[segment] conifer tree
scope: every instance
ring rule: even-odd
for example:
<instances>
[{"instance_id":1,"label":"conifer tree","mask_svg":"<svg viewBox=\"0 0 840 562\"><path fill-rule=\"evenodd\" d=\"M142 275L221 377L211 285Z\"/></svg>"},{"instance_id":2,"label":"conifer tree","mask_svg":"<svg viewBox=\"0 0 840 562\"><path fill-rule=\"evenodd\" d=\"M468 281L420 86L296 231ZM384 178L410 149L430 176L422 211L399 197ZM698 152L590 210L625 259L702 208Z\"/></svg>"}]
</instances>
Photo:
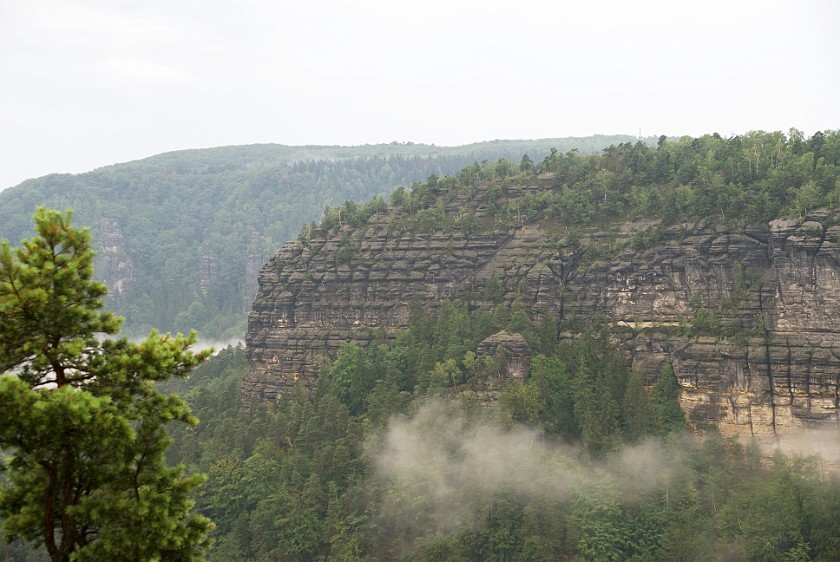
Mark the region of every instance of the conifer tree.
<instances>
[{"instance_id":1,"label":"conifer tree","mask_svg":"<svg viewBox=\"0 0 840 562\"><path fill-rule=\"evenodd\" d=\"M594 346L594 340L588 337L580 344L577 354L577 366L572 382L573 388L575 420L580 428L582 451L586 457L599 457L620 445L619 407L613 396L608 373L604 369L604 364Z\"/></svg>"},{"instance_id":2,"label":"conifer tree","mask_svg":"<svg viewBox=\"0 0 840 562\"><path fill-rule=\"evenodd\" d=\"M657 428L665 433L684 430L686 428L685 415L679 404L679 385L670 365L665 363L660 371L660 376L652 388L651 397L656 417Z\"/></svg>"},{"instance_id":3,"label":"conifer tree","mask_svg":"<svg viewBox=\"0 0 840 562\"><path fill-rule=\"evenodd\" d=\"M654 410L651 405L644 387L644 382L642 374L637 372L632 372L627 380L622 412L624 434L630 442L637 442L645 435L650 433L656 423Z\"/></svg>"},{"instance_id":4,"label":"conifer tree","mask_svg":"<svg viewBox=\"0 0 840 562\"><path fill-rule=\"evenodd\" d=\"M211 524L207 518L190 513L190 494L204 478L184 475L182 466L167 467L163 454L170 441L164 426L174 419L191 425L198 422L177 396L166 396L155 389L155 383L173 376L183 376L208 355L188 350L196 336L187 337L152 334L140 344L123 339L106 339L119 331L121 319L101 309L106 287L92 278L93 252L87 230L71 228L71 214L39 208L34 217L37 235L13 250L5 240L0 245L0 374L0 442L0 448L8 454L3 468L7 477L0 486L0 510L8 539L19 537L37 545L43 545L53 561L96 561L200 560Z\"/></svg>"}]
</instances>

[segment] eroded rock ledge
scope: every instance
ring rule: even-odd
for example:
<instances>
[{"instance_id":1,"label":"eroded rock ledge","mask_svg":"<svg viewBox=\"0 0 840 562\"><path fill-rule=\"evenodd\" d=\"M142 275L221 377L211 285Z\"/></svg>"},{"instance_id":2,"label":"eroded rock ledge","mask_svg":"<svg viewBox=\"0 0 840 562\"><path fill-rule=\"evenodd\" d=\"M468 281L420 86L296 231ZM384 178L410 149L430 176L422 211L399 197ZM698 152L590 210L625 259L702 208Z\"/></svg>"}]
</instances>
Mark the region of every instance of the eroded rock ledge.
<instances>
[{"instance_id":1,"label":"eroded rock ledge","mask_svg":"<svg viewBox=\"0 0 840 562\"><path fill-rule=\"evenodd\" d=\"M781 220L737 232L705 222L660 228L652 221L620 224L613 232L592 232L575 240L532 223L470 235L458 230L421 234L396 234L387 212L374 215L363 228L340 227L328 232L313 229L311 239L288 242L261 270L257 297L248 319L247 350L252 369L241 385L244 398L274 400L301 379L308 386L316 384L318 355L334 356L342 343L349 340L365 346L379 329L388 335L406 327L410 302L418 298L433 311L445 299L459 298L479 307L489 281L497 278L507 292L520 294L533 320L547 314L563 319L600 315L613 324L630 361L653 381L665 363L671 366L681 386L681 402L692 423L716 423L723 433L771 438L786 431L838 426L840 355L840 257L837 218L826 212L815 212L799 221ZM738 338L710 334L689 337L678 327L689 322L698 304L735 326ZM658 227L656 241L640 247L633 235Z\"/></svg>"}]
</instances>

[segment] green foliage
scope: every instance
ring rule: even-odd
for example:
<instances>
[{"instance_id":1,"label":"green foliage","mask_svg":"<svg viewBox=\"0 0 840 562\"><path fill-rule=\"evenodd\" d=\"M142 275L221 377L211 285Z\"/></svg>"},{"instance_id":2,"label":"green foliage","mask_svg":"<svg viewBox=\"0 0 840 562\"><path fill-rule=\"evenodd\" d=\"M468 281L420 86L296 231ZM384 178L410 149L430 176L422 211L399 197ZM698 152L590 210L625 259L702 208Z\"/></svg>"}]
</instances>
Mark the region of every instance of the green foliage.
<instances>
[{"instance_id":1,"label":"green foliage","mask_svg":"<svg viewBox=\"0 0 840 562\"><path fill-rule=\"evenodd\" d=\"M635 443L648 436L684 431L685 427L684 415L679 405L679 386L669 367L665 368L649 391L641 374L632 372L627 367L624 358L612 348L604 334L596 335L589 334L574 341L556 345L552 354L537 354L532 358L530 378L523 383L510 384L500 393L500 402L510 421L542 427L550 435L579 440L586 455L598 458L617 449L622 442Z\"/></svg>"},{"instance_id":2,"label":"green foliage","mask_svg":"<svg viewBox=\"0 0 840 562\"><path fill-rule=\"evenodd\" d=\"M215 561L262 560L310 560L328 549L338 559L338 552L349 553L369 546L358 539L357 525L366 525L367 490L359 477L365 470L361 460L364 437L360 420L353 416L337 396L335 386L327 383L310 396L299 386L274 407L254 404L246 410L239 399L238 385L248 368L243 349L239 347L224 350L201 366L178 389L204 421L199 427L174 432L173 456L207 472L208 481L198 492L197 508L214 519L217 526L208 558ZM351 359L359 359L353 346L348 343L344 366L353 367ZM376 360L364 359L375 372ZM374 391L367 400L373 402Z\"/></svg>"},{"instance_id":3,"label":"green foliage","mask_svg":"<svg viewBox=\"0 0 840 562\"><path fill-rule=\"evenodd\" d=\"M487 228L506 228L535 221L567 230L601 226L607 221L645 218L661 220L661 226L635 232L632 243L639 250L656 242L665 225L709 218L735 228L768 221L781 215L803 217L817 208L836 208L840 203L840 137L836 131L818 132L810 140L794 129L787 133L759 131L724 139L720 135L642 142L619 137L488 143L448 149L406 144L349 148L254 146L173 153L76 176L56 175L28 182L0 193L0 236L19 240L28 229L25 217L39 204L78 208L80 221L93 227L94 238L123 241L116 253L100 257L103 272L107 264L130 267L131 277L107 303L126 318L126 330L136 336L153 327L185 330L194 321L207 337L242 336L244 314L252 298L254 285L246 286L246 270L254 271L276 248L322 214L321 229L362 228L372 216L388 207L381 197L402 185L392 198L392 223L401 233L461 229L471 236ZM325 235L323 230L306 228L302 241ZM536 167L522 154L548 154ZM482 204L489 210L487 218L474 215Z\"/></svg>"},{"instance_id":4,"label":"green foliage","mask_svg":"<svg viewBox=\"0 0 840 562\"><path fill-rule=\"evenodd\" d=\"M695 292L691 297L689 301L689 306L692 310L691 329L691 333L697 335L719 335L721 330L720 319L716 313L705 307L699 292Z\"/></svg>"},{"instance_id":5,"label":"green foliage","mask_svg":"<svg viewBox=\"0 0 840 562\"><path fill-rule=\"evenodd\" d=\"M557 348L558 326L558 318L551 314L543 314L536 329L536 333L532 347L535 352L550 356L555 354Z\"/></svg>"},{"instance_id":6,"label":"green foliage","mask_svg":"<svg viewBox=\"0 0 840 562\"><path fill-rule=\"evenodd\" d=\"M331 383L336 395L352 414L357 415L364 411L367 396L372 390L375 383L372 367L363 349L354 343L346 343L341 348L335 362L331 365L330 372Z\"/></svg>"},{"instance_id":7,"label":"green foliage","mask_svg":"<svg viewBox=\"0 0 840 562\"><path fill-rule=\"evenodd\" d=\"M835 208L838 203L837 181L840 177L840 136L835 132L814 134L820 156L810 152L800 132L791 129L790 134L757 132L725 139L716 134L696 138L685 137L675 142L661 141L656 148L642 142L611 145L598 154L580 154L572 150L565 154L553 149L536 171L549 175L542 183L543 190L528 193L497 205L525 213L527 220L558 221L562 224L586 225L607 220L641 218L661 219L665 224L710 217L733 226L765 222L781 214L803 217L809 212L820 207ZM659 227L635 233L632 244L638 249L645 249L660 236ZM825 148L829 141L832 148L829 156Z\"/></svg>"},{"instance_id":8,"label":"green foliage","mask_svg":"<svg viewBox=\"0 0 840 562\"><path fill-rule=\"evenodd\" d=\"M166 332L196 327L205 338L241 337L245 330L244 316L254 295L253 274L281 244L295 237L304 225L319 218L326 205L333 207L323 215L327 225L337 226L339 208L344 226L360 225L388 205L379 197L367 204L346 203L384 196L396 188L425 180L430 174L453 174L475 160L519 157L525 151L544 153L553 145L597 150L624 137L599 137L595 138L483 143L461 147L435 147L410 143L356 147L290 147L275 145L257 145L174 152L77 175L56 174L29 181L0 193L0 238L17 241L29 236L31 215L37 206L77 209L76 223L90 226L95 244L100 248L96 273L102 277L112 271L124 276L122 286L114 286L106 304L125 318L125 333L140 337L154 327ZM195 314L197 304L203 307L203 314ZM305 240L314 233L308 229Z\"/></svg>"},{"instance_id":9,"label":"green foliage","mask_svg":"<svg viewBox=\"0 0 840 562\"><path fill-rule=\"evenodd\" d=\"M479 231L479 223L476 215L474 211L466 211L468 212L461 213L455 220L454 226L461 229L465 236L471 236L475 234Z\"/></svg>"},{"instance_id":10,"label":"green foliage","mask_svg":"<svg viewBox=\"0 0 840 562\"><path fill-rule=\"evenodd\" d=\"M577 500L573 515L581 532L577 547L578 552L586 559L593 560L617 562L628 559L630 540L627 517L618 501L618 492L611 488L611 484L598 482L586 495L581 494Z\"/></svg>"},{"instance_id":11,"label":"green foliage","mask_svg":"<svg viewBox=\"0 0 840 562\"><path fill-rule=\"evenodd\" d=\"M546 431L550 434L559 436L573 434L576 430L574 415L572 380L568 367L561 357L557 356L550 357L542 355L538 355L533 358L531 377L527 385L532 385L538 389L540 398L543 404L541 410L541 420Z\"/></svg>"},{"instance_id":12,"label":"green foliage","mask_svg":"<svg viewBox=\"0 0 840 562\"><path fill-rule=\"evenodd\" d=\"M469 562L467 556L464 552L464 546L458 543L453 537L441 536L432 536L418 541L414 548L411 558L411 562L438 562L442 561L457 562Z\"/></svg>"},{"instance_id":13,"label":"green foliage","mask_svg":"<svg viewBox=\"0 0 840 562\"><path fill-rule=\"evenodd\" d=\"M497 303L501 302L505 295L505 286L503 280L494 275L487 280L484 290L483 298L492 303Z\"/></svg>"},{"instance_id":14,"label":"green foliage","mask_svg":"<svg viewBox=\"0 0 840 562\"><path fill-rule=\"evenodd\" d=\"M122 320L100 309L106 288L92 279L93 256L88 231L71 228L69 214L39 208L35 216L37 235L13 251L5 241L0 246L0 310L5 320L0 327L0 370L9 372L0 376L0 446L11 455L5 465L7 479L0 485L0 510L8 539L18 537L44 547L52 560L142 560L159 559L198 560L206 546L210 520L190 513L192 492L204 479L200 476L184 476L183 466L167 467L163 454L170 442L164 428L175 420L191 426L198 422L182 400L156 391L154 384L174 376L183 377L208 355L188 351L195 338L160 336L154 333L137 345L125 339L99 339L117 333Z\"/></svg>"},{"instance_id":15,"label":"green foliage","mask_svg":"<svg viewBox=\"0 0 840 562\"><path fill-rule=\"evenodd\" d=\"M643 376L639 373L633 371L627 380L622 411L622 417L623 421L622 428L627 440L632 443L637 442L646 435L653 433L657 425L657 420L654 408L645 389Z\"/></svg>"},{"instance_id":16,"label":"green foliage","mask_svg":"<svg viewBox=\"0 0 840 562\"><path fill-rule=\"evenodd\" d=\"M535 166L533 161L528 154L523 154L520 164L519 168L520 172L527 173L533 172L535 170Z\"/></svg>"},{"instance_id":17,"label":"green foliage","mask_svg":"<svg viewBox=\"0 0 840 562\"><path fill-rule=\"evenodd\" d=\"M591 348L591 342L585 342L582 349L576 355L574 376L572 382L574 401L574 415L580 431L582 449L585 456L598 457L617 448L620 442L620 433L618 405L613 399L612 390L608 383L609 378L607 373L600 369L600 359Z\"/></svg>"},{"instance_id":18,"label":"green foliage","mask_svg":"<svg viewBox=\"0 0 840 562\"><path fill-rule=\"evenodd\" d=\"M511 332L520 334L526 337L526 339L533 341L533 335L531 332L531 322L524 304L521 298L517 298L511 305L510 310L510 315L507 329Z\"/></svg>"},{"instance_id":19,"label":"green foliage","mask_svg":"<svg viewBox=\"0 0 840 562\"><path fill-rule=\"evenodd\" d=\"M500 403L508 418L512 424L537 424L541 419L545 406L538 388L534 385L522 384L518 381L510 381L503 390L499 397Z\"/></svg>"},{"instance_id":20,"label":"green foliage","mask_svg":"<svg viewBox=\"0 0 840 562\"><path fill-rule=\"evenodd\" d=\"M493 181L484 192L484 201L489 213L494 214L498 211L500 201L503 195L503 190L500 184Z\"/></svg>"},{"instance_id":21,"label":"green foliage","mask_svg":"<svg viewBox=\"0 0 840 562\"><path fill-rule=\"evenodd\" d=\"M361 227L367 223L372 215L387 210L387 205L382 197L376 196L366 204L359 204L352 200L348 200L340 207L332 208L328 205L325 207L321 223L320 228L327 230L347 225L357 228ZM311 237L311 230L308 231L307 238Z\"/></svg>"},{"instance_id":22,"label":"green foliage","mask_svg":"<svg viewBox=\"0 0 840 562\"><path fill-rule=\"evenodd\" d=\"M687 425L679 405L679 384L667 365L649 388L641 375L631 372L604 332L558 343L559 329L575 323L530 308L493 277L475 301L442 303L435 317L417 302L411 306L409 329L388 343L383 339L363 349L348 343L311 395L299 386L275 407L240 403L238 383L248 368L241 349L229 348L185 377L158 386L182 394L204 424L175 423L166 427L174 439L168 458L209 474L207 484L196 492L197 508L216 520L215 543L207 553L211 560L403 560L407 559L522 560L614 559L619 560L838 559L840 487L807 460L780 456L773 467L762 466L752 451L710 433L701 446L677 438ZM552 150L537 167L484 156L451 177L442 169L426 169L391 198L400 231L462 229L469 234L539 220L572 238L615 218L657 218L662 225L638 232L632 243L639 249L652 245L668 223L708 217L737 226L786 214L804 216L817 207L838 205L840 146L836 132L820 133L810 138L792 133L754 133L734 138L662 139L657 147L622 141L599 153ZM74 462L115 482L71 513L75 517L112 521L121 529L99 538L98 559L144 558L149 550L166 544L169 531L189 542L201 534L205 520L173 530L150 525L149 539L127 541L126 531L140 527L145 505L171 499L174 512L188 505L197 481L169 468L162 480L144 480L140 501L118 491L128 480L117 464L105 462L110 452L134 459L143 446L152 476L166 445L163 423L192 421L189 411L175 398L164 398L143 381L187 372L193 365L182 358L189 340L156 336L142 345L97 340L119 328L113 317L85 312L98 307L105 291L92 282L85 288L56 276L54 285L23 269L14 274L27 281L29 310L56 318L44 324L2 308L5 325L0 332L1 367L15 374L2 378L3 439L15 433L14 404L40 404L29 417L32 428L63 426L87 452ZM499 488L447 499L453 512L474 514L469 526L444 529L426 508L440 499L427 490L384 487L364 451L376 446L396 415L408 415L432 396L449 396L464 388L486 389L498 359L476 357L477 342L501 328L524 333L535 351L530 378L496 389L500 407L484 409L460 403L477 424L492 410L515 432L520 423L541 429L538 439L563 452L545 462L567 469L580 461L592 477L577 480L581 494L548 494L553 485L544 485L538 497ZM211 284L207 297L192 295L184 260L174 249L186 239L200 240L203 248L245 247L261 253L280 227L266 227L285 210L273 205L278 186L283 194L317 177L328 199L307 196L292 210L306 220L304 209L327 209L321 228L308 228L301 239L306 244L336 227L352 251L353 234L386 206L382 199L358 205L324 179L338 170L352 170L361 183L368 165L347 160L301 162L272 172L231 162L224 175L237 180L253 205L244 212L223 204L201 204L176 225L177 237L146 217L139 227L109 204L95 205L117 217L127 238L157 245L169 252L157 270L150 250L138 250L143 268L163 279L172 273L178 287L131 294L131 322L153 324L161 308L178 323L215 322L221 331L231 328L218 319L220 310L241 311L242 300ZM601 466L662 434L662 461L650 486L617 486ZM693 334L734 333L727 302L708 310L698 296L692 300ZM43 486L41 466L22 456L7 466L3 488ZM4 524L24 537L36 518L16 508L34 496L5 492ZM211 179L209 170L174 168L163 189L137 190L156 208L182 180ZM751 272L737 265L733 269L733 303L746 298L755 287ZM387 513L394 500L407 501L415 518L402 526L390 526ZM40 457L65 433L44 430L25 449ZM223 217L225 226L209 236L202 229L208 208ZM79 307L54 307L45 296L53 286ZM73 365L60 375L77 390L55 389L42 383L58 379L60 362ZM233 280L241 264L220 260L220 279ZM63 324L81 326L75 336L50 343ZM612 254L608 242L596 251L573 248L585 259ZM204 197L219 199L216 180L202 183ZM69 202L77 196L64 179L54 183ZM62 264L66 271L89 271L82 260ZM22 559L18 541L5 549L3 556ZM582 460L561 447L567 441L580 446ZM485 203L492 216L480 217L470 209ZM247 231L266 234L252 241ZM254 178L261 188L244 188Z\"/></svg>"},{"instance_id":23,"label":"green foliage","mask_svg":"<svg viewBox=\"0 0 840 562\"><path fill-rule=\"evenodd\" d=\"M216 521L215 543L207 554L210 560L374 560L619 560L798 559L834 560L840 550L840 481L820 477L818 464L802 458L779 456L773 467L760 463L756 450L710 433L697 439L685 437L676 379L667 365L649 391L600 332L556 344L554 353L534 355L530 379L508 385L499 393L499 407L471 409L453 400L466 416L435 417L420 427L428 443L440 443L456 472L443 471L437 453L421 447L411 473L423 478L382 483L380 463L397 460L375 455L389 429L413 414L462 370L462 377L479 361L472 352L482 335L463 302L444 303L436 317L417 303L412 306L410 328L389 345L382 341L363 349L348 343L312 394L298 386L275 406L252 405L245 410L238 399L238 382L248 367L241 348L228 348L197 368L188 379L169 382L205 420L198 428L174 427L176 457L208 473L208 481L198 492L197 507ZM458 465L465 451L490 452L470 441L482 428L507 444L521 429L520 424L543 428L521 448L500 453L511 465ZM590 415L577 400L584 374L594 393L612 401L617 414L587 436L591 461L563 443L583 444L582 416ZM369 369L367 393L355 415L339 395L352 396L332 379ZM642 469L615 470L616 458L646 463ZM508 430L491 422L497 413L504 414ZM400 430L399 443L408 447L412 439ZM474 487L490 474L492 487ZM590 396L596 412L602 412L602 403ZM411 380L426 379L425 388Z\"/></svg>"},{"instance_id":24,"label":"green foliage","mask_svg":"<svg viewBox=\"0 0 840 562\"><path fill-rule=\"evenodd\" d=\"M659 377L652 387L650 400L654 415L652 427L667 433L684 431L686 427L685 415L679 405L679 385L670 365L665 363L660 372Z\"/></svg>"},{"instance_id":25,"label":"green foliage","mask_svg":"<svg viewBox=\"0 0 840 562\"><path fill-rule=\"evenodd\" d=\"M649 228L638 230L633 233L630 244L633 249L637 251L641 251L654 246L663 240L663 232L661 228L655 227L649 227Z\"/></svg>"},{"instance_id":26,"label":"green foliage","mask_svg":"<svg viewBox=\"0 0 840 562\"><path fill-rule=\"evenodd\" d=\"M345 236L341 241L338 249L335 254L335 262L336 266L347 264L351 261L356 253L355 243Z\"/></svg>"}]
</instances>

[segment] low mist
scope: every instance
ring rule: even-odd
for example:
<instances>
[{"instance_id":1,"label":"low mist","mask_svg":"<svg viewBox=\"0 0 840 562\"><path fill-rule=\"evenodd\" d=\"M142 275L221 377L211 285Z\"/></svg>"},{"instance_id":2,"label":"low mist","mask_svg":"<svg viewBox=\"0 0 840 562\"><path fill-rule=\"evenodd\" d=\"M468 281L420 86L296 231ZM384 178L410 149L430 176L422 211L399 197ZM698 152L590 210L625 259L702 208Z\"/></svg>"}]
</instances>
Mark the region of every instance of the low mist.
<instances>
[{"instance_id":1,"label":"low mist","mask_svg":"<svg viewBox=\"0 0 840 562\"><path fill-rule=\"evenodd\" d=\"M508 429L502 423L486 419L470 420L451 402L434 401L424 404L412 417L392 419L388 429L381 438L369 444L368 452L373 460L377 476L386 489L383 517L389 526L408 528L420 525L448 532L471 526L486 515L497 495L511 494L523 501L572 501L579 497L605 492L624 501L634 501L636 497L656 486L663 486L680 471L685 457L670 448L667 455L659 440L650 440L636 446L626 447L615 455L594 462L581 461L577 448L546 439L542 431L519 426Z\"/></svg>"},{"instance_id":2,"label":"low mist","mask_svg":"<svg viewBox=\"0 0 840 562\"><path fill-rule=\"evenodd\" d=\"M212 340L199 338L199 339L190 349L196 352L205 350L211 348L213 349L215 354L229 347L236 347L244 345L244 341L240 338L232 338L224 340Z\"/></svg>"},{"instance_id":3,"label":"low mist","mask_svg":"<svg viewBox=\"0 0 840 562\"><path fill-rule=\"evenodd\" d=\"M789 432L779 436L776 446L784 453L819 457L822 473L837 472L840 467L840 428L820 428Z\"/></svg>"}]
</instances>

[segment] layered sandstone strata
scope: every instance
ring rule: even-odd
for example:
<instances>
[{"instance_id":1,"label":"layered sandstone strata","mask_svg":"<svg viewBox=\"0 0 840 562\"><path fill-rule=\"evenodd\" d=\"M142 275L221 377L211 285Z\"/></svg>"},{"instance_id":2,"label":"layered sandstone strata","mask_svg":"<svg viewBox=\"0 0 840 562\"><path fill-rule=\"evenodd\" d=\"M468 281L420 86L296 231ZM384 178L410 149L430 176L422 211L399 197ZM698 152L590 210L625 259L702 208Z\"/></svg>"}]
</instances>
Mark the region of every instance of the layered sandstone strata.
<instances>
[{"instance_id":1,"label":"layered sandstone strata","mask_svg":"<svg viewBox=\"0 0 840 562\"><path fill-rule=\"evenodd\" d=\"M836 241L840 230L828 213L814 213L800 220L781 220L737 231L707 222L662 227L653 221L628 222L603 231L591 230L575 236L537 224L495 227L479 204L472 209L487 227L475 235L458 228L420 233L394 228L394 213L377 213L361 229L345 225L328 231L314 230L308 239L289 242L260 270L258 295L249 316L247 348L252 370L241 385L245 399L275 399L301 380L310 387L316 383L319 355L333 357L344 341L365 345L379 334L391 335L407 325L410 303L417 298L432 311L445 299L460 298L473 307L509 305L514 296L523 301L533 321L547 314L560 320L598 317L611 325L634 367L646 373L651 381L669 365L681 386L681 401L689 419L696 424L717 424L724 433L768 437L802 428L838 426L838 375L840 368L840 255ZM715 318L721 333L699 333L689 329L698 308ZM488 302L488 285L501 284L502 302ZM448 213L463 212L465 201L449 201ZM645 233L655 233L642 244L637 241Z\"/></svg>"}]
</instances>

